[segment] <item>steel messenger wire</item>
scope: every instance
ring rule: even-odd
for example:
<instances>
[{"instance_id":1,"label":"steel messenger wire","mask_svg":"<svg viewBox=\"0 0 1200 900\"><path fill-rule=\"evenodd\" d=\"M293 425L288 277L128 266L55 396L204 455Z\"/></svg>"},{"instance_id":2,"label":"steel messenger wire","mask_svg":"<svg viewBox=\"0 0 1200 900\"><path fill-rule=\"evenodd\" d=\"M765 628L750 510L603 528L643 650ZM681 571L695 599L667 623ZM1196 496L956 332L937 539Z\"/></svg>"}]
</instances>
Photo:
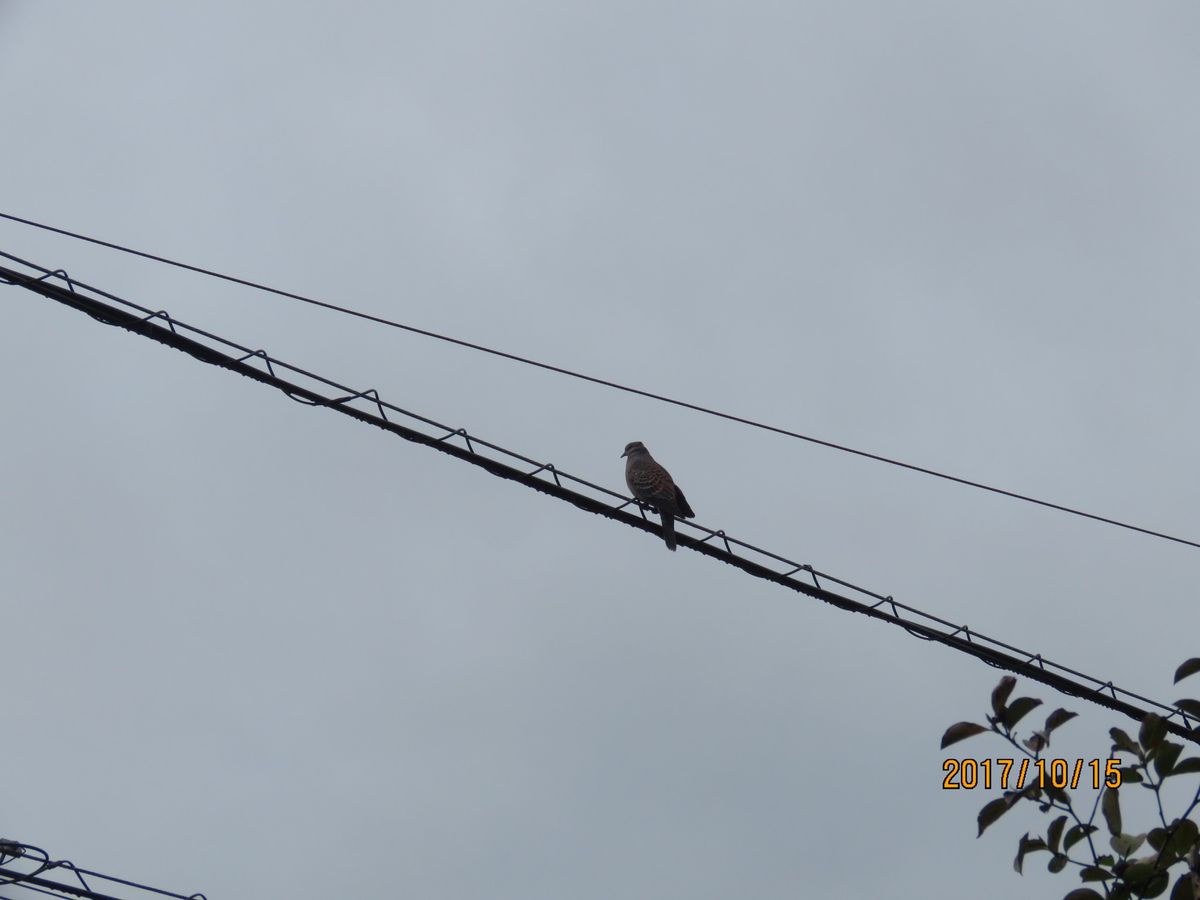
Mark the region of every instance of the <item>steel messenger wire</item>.
<instances>
[{"instance_id":1,"label":"steel messenger wire","mask_svg":"<svg viewBox=\"0 0 1200 900\"><path fill-rule=\"evenodd\" d=\"M634 500L557 468L397 406L382 399L375 389L357 390L285 362L259 349L252 349L177 320L164 310L152 310L70 277L63 269L51 270L1 251L0 256L41 274L33 275L0 265L0 282L20 287L80 311L105 324L116 326L182 351L199 360L226 369L278 389L299 403L327 408L402 437L607 518L658 535L659 527ZM1081 698L1141 721L1149 711L1163 717L1170 732L1200 745L1200 722L1184 712L981 633L795 561L691 521L677 522L679 545L834 606L892 624L921 639L941 643L996 667L1035 680L1067 695ZM836 593L825 585L835 585L858 597ZM418 423L440 434L432 434L412 426ZM403 425L388 413L411 421ZM292 376L307 380L308 385L297 383Z\"/></svg>"}]
</instances>

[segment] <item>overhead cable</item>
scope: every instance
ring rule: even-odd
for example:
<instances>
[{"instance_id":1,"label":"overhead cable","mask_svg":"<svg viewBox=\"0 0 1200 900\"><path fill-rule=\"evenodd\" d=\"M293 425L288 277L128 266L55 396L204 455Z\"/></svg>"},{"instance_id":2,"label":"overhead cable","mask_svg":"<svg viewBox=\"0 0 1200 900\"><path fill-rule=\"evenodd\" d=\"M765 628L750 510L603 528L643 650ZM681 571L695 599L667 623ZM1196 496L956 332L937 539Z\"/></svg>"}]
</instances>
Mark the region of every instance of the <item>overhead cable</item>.
<instances>
[{"instance_id":1,"label":"overhead cable","mask_svg":"<svg viewBox=\"0 0 1200 900\"><path fill-rule=\"evenodd\" d=\"M1168 541L1200 549L1199 542L984 483L798 432L576 371L436 332L205 268L6 213L0 212L1 218L178 268L301 302L538 368L781 435L1006 497Z\"/></svg>"},{"instance_id":2,"label":"overhead cable","mask_svg":"<svg viewBox=\"0 0 1200 900\"><path fill-rule=\"evenodd\" d=\"M0 280L86 313L102 323L117 326L277 389L304 405L327 408L364 422L602 516L650 532L658 539L659 528L633 499L468 433L384 401L376 389L356 390L273 357L261 349L252 349L177 320L164 310L155 311L71 278L64 270L50 270L5 253L1 255L41 274L36 275L0 266ZM941 643L988 663L1124 714L1140 722L1150 711L1164 718L1170 732L1200 744L1200 721L1179 710L978 632L831 575L694 522L680 520L678 545L734 566L743 571L843 609L893 624L924 640ZM831 584L853 596L829 589Z\"/></svg>"},{"instance_id":3,"label":"overhead cable","mask_svg":"<svg viewBox=\"0 0 1200 900\"><path fill-rule=\"evenodd\" d=\"M23 897L26 891L47 896L83 900L137 900L141 898L164 897L174 900L205 900L205 896L199 893L184 895L80 867L67 860L52 860L44 850L34 845L0 838L0 887L8 889L5 896L17 896L10 891L20 890Z\"/></svg>"}]
</instances>

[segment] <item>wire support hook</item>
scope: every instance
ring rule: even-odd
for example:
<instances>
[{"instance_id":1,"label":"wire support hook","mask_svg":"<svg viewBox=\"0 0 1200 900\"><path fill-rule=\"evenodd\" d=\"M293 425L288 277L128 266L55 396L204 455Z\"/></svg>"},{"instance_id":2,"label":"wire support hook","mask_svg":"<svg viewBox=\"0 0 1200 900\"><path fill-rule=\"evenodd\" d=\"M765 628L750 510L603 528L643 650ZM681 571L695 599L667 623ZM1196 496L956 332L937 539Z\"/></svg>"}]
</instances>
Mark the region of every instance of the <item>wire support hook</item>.
<instances>
[{"instance_id":1,"label":"wire support hook","mask_svg":"<svg viewBox=\"0 0 1200 900\"><path fill-rule=\"evenodd\" d=\"M558 487L563 487L558 471L554 465L550 463L543 463L538 466L527 474L532 477L544 471L548 471ZM621 509L628 505L628 501L615 509Z\"/></svg>"},{"instance_id":2,"label":"wire support hook","mask_svg":"<svg viewBox=\"0 0 1200 900\"><path fill-rule=\"evenodd\" d=\"M141 318L141 322L146 323L153 319L160 318L164 320L167 324L172 333L178 334L174 321L168 312L164 310L159 310Z\"/></svg>"},{"instance_id":3,"label":"wire support hook","mask_svg":"<svg viewBox=\"0 0 1200 900\"><path fill-rule=\"evenodd\" d=\"M478 455L467 431L463 428L457 428L459 429L447 430L447 434L435 440L440 443L448 440L456 436L462 436L469 452Z\"/></svg>"},{"instance_id":4,"label":"wire support hook","mask_svg":"<svg viewBox=\"0 0 1200 900\"><path fill-rule=\"evenodd\" d=\"M328 399L322 402L322 406L337 406L347 404L357 399L364 399L373 400L381 418L385 421L390 421L387 416L385 411L379 394L376 389L366 389L341 397Z\"/></svg>"},{"instance_id":5,"label":"wire support hook","mask_svg":"<svg viewBox=\"0 0 1200 900\"><path fill-rule=\"evenodd\" d=\"M69 290L74 294L76 291L74 283L65 269L60 268L49 272L35 279L37 281L44 281L53 277L57 277L65 281Z\"/></svg>"},{"instance_id":6,"label":"wire support hook","mask_svg":"<svg viewBox=\"0 0 1200 900\"><path fill-rule=\"evenodd\" d=\"M823 589L818 579L816 570L809 564L805 564L798 567L797 571L803 571L807 572L813 581L813 585L819 589Z\"/></svg>"},{"instance_id":7,"label":"wire support hook","mask_svg":"<svg viewBox=\"0 0 1200 900\"><path fill-rule=\"evenodd\" d=\"M1110 680L1101 685L1097 690L1098 694L1107 690L1108 694L1114 699L1117 699L1116 689L1114 685Z\"/></svg>"},{"instance_id":8,"label":"wire support hook","mask_svg":"<svg viewBox=\"0 0 1200 900\"><path fill-rule=\"evenodd\" d=\"M244 362L253 358L258 358L263 360L266 370L271 376L275 377L276 375L271 357L263 349L258 349L237 358L236 362Z\"/></svg>"}]
</instances>

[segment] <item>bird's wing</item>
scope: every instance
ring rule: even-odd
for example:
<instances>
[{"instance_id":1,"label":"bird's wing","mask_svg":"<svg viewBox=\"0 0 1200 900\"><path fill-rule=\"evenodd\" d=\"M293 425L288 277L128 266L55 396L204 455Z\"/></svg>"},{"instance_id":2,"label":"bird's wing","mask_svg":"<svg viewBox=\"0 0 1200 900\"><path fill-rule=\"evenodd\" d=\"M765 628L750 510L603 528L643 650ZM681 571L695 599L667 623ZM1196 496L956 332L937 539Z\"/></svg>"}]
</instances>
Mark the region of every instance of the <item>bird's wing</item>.
<instances>
[{"instance_id":1,"label":"bird's wing","mask_svg":"<svg viewBox=\"0 0 1200 900\"><path fill-rule=\"evenodd\" d=\"M641 498L651 498L662 495L664 487L671 484L670 476L658 465L644 465L633 468L628 474L627 480L632 491Z\"/></svg>"},{"instance_id":2,"label":"bird's wing","mask_svg":"<svg viewBox=\"0 0 1200 900\"><path fill-rule=\"evenodd\" d=\"M674 485L675 498L678 509L677 515L682 518L690 518L696 516L678 485Z\"/></svg>"}]
</instances>

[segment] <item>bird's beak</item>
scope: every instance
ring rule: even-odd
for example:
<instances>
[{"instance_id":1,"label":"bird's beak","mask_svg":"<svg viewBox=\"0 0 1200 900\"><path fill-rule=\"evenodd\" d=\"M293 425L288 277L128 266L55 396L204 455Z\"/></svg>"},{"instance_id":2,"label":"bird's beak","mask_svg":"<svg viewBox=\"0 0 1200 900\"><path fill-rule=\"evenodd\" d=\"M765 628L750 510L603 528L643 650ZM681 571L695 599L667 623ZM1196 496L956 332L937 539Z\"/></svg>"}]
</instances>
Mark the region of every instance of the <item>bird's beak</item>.
<instances>
[{"instance_id":1,"label":"bird's beak","mask_svg":"<svg viewBox=\"0 0 1200 900\"><path fill-rule=\"evenodd\" d=\"M620 456L619 458L623 458L627 456L628 452L629 451L624 451Z\"/></svg>"}]
</instances>

